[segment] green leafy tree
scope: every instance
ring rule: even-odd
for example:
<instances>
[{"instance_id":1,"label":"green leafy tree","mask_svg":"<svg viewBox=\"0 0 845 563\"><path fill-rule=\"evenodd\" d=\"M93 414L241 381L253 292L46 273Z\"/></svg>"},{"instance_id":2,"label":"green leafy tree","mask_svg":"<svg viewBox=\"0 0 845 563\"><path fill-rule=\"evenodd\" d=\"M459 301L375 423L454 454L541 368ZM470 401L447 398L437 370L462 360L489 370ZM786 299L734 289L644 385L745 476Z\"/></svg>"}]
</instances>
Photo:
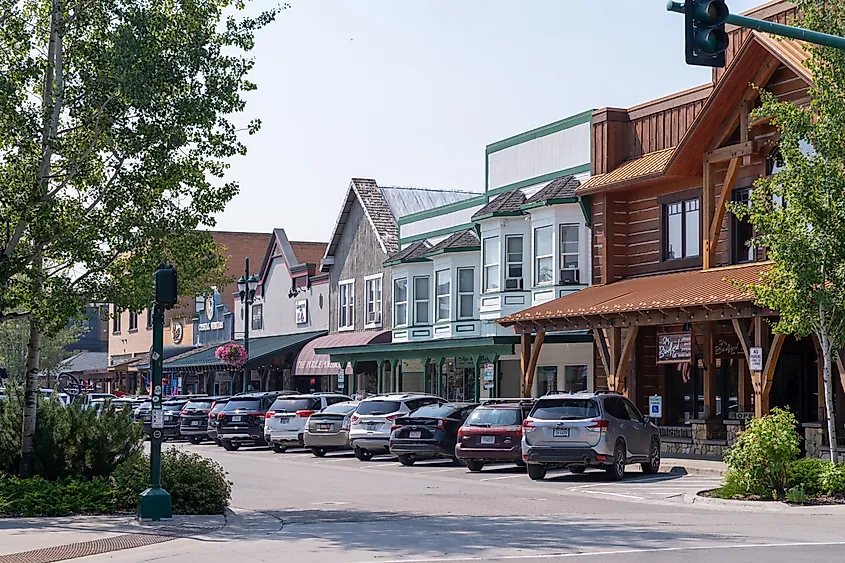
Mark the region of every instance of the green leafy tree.
<instances>
[{"instance_id":1,"label":"green leafy tree","mask_svg":"<svg viewBox=\"0 0 845 563\"><path fill-rule=\"evenodd\" d=\"M17 383L22 383L26 372L27 348L29 337L29 322L25 319L12 319L0 324L0 366L4 367L10 380ZM40 370L49 374L53 372L63 360L71 355L65 347L77 342L86 330L80 324L72 323L55 333L45 336L42 342L42 350L40 360Z\"/></svg>"},{"instance_id":2,"label":"green leafy tree","mask_svg":"<svg viewBox=\"0 0 845 563\"><path fill-rule=\"evenodd\" d=\"M781 135L779 149L785 166L780 172L756 182L749 209L734 204L731 208L736 215L749 218L757 233L749 244L765 248L774 263L759 283L747 287L754 295L758 304L778 311L780 316L774 331L804 337L815 334L823 355L824 396L831 461L837 460L832 359L845 345L845 51L809 44L805 47L811 56L804 64L813 73L810 107L800 107L790 102L782 102L768 92L761 91L762 106L754 111L754 118L769 117ZM802 27L839 36L845 35L845 1L839 0L821 3L814 0L800 0L796 3L803 14L798 23Z\"/></svg>"},{"instance_id":3,"label":"green leafy tree","mask_svg":"<svg viewBox=\"0 0 845 563\"><path fill-rule=\"evenodd\" d=\"M239 16L245 0L0 0L0 288L0 318L26 318L29 323L22 443L21 476L31 475L36 409L36 383L45 335L55 334L89 302L110 302L122 310L141 310L150 303L151 274L162 259L178 266L182 295L201 294L224 273L224 264L210 235L201 228L215 226L214 217L238 191L238 185L224 178L231 158L246 153L240 134L259 130L257 120L240 127L231 118L245 109L243 93L256 88L246 77L254 62L246 56L253 46L256 32L275 18L281 5L248 18Z\"/></svg>"}]
</instances>

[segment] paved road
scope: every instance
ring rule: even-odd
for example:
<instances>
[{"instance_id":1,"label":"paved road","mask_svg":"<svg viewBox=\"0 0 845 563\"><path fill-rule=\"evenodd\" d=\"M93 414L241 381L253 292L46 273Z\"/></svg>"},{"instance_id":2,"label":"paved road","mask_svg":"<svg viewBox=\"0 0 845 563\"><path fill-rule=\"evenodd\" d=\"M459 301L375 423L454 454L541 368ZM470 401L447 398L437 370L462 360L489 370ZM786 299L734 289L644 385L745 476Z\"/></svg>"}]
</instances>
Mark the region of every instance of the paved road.
<instances>
[{"instance_id":1,"label":"paved road","mask_svg":"<svg viewBox=\"0 0 845 563\"><path fill-rule=\"evenodd\" d=\"M234 484L233 504L236 514L222 535L196 540L186 539L109 556L108 561L262 561L376 562L543 561L547 560L612 561L647 558L651 561L812 561L845 560L845 543L840 532L845 523L845 511L836 508L775 510L690 504L684 496L716 485L715 479L667 474L647 476L633 470L624 482L609 482L601 471L575 475L565 471L551 472L544 482L533 482L518 467L494 466L475 474L443 462L425 462L407 468L386 457L364 463L344 454L317 459L309 453L293 451L283 454L251 448L229 453L210 444L184 447L221 461ZM90 561L106 561L104 555Z\"/></svg>"}]
</instances>

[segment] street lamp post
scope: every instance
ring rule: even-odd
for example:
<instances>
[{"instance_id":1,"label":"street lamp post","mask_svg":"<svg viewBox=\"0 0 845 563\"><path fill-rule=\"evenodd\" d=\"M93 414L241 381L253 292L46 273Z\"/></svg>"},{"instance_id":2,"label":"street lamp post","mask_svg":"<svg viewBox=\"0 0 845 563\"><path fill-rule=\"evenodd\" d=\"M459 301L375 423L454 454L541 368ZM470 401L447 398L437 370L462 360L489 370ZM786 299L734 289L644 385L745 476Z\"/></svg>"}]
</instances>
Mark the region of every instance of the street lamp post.
<instances>
[{"instance_id":1,"label":"street lamp post","mask_svg":"<svg viewBox=\"0 0 845 563\"><path fill-rule=\"evenodd\" d=\"M244 308L244 347L247 357L247 363L244 364L243 377L243 392L248 392L249 372L249 326L251 321L250 314L250 307L254 301L255 293L258 283L257 277L253 274L249 274L249 258L245 258L245 268L244 275L238 280L237 284L239 291L239 296Z\"/></svg>"}]
</instances>

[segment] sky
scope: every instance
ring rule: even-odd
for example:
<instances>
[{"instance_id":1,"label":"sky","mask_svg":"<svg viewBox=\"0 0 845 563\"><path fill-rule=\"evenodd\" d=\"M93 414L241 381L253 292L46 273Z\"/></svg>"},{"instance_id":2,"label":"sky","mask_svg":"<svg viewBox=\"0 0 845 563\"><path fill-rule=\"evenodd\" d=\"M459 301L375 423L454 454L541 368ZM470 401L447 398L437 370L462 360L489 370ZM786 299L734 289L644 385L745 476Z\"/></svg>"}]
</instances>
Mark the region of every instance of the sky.
<instances>
[{"instance_id":1,"label":"sky","mask_svg":"<svg viewBox=\"0 0 845 563\"><path fill-rule=\"evenodd\" d=\"M247 109L236 121L258 118L263 122L259 133L245 138L248 155L234 159L227 179L239 181L241 191L217 218L216 230L264 232L283 227L291 240L328 241L352 177L373 178L381 185L484 192L484 149L487 144L589 109L632 106L710 81L710 70L685 65L683 49L683 16L665 11L665 0L291 0L291 7L257 35L251 79L259 89L246 95ZM727 0L733 14L761 4L765 0ZM254 6L269 5L269 0L254 0Z\"/></svg>"}]
</instances>

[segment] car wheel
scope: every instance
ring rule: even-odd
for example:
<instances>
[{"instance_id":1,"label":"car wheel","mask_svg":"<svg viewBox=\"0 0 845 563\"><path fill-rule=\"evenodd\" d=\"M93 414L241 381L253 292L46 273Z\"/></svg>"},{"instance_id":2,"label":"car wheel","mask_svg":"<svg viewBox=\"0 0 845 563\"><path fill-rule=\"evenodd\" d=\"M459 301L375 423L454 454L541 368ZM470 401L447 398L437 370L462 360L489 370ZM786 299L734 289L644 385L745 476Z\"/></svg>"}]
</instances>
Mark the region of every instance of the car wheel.
<instances>
[{"instance_id":1,"label":"car wheel","mask_svg":"<svg viewBox=\"0 0 845 563\"><path fill-rule=\"evenodd\" d=\"M236 451L240 448L240 444L234 443L228 440L221 440L223 448L227 451Z\"/></svg>"},{"instance_id":2,"label":"car wheel","mask_svg":"<svg viewBox=\"0 0 845 563\"><path fill-rule=\"evenodd\" d=\"M649 462L641 465L642 472L646 474L654 474L658 473L660 466L660 445L657 440L653 440L650 447Z\"/></svg>"},{"instance_id":3,"label":"car wheel","mask_svg":"<svg viewBox=\"0 0 845 563\"><path fill-rule=\"evenodd\" d=\"M574 474L583 474L585 471L586 467L584 466L569 466L569 471Z\"/></svg>"},{"instance_id":4,"label":"car wheel","mask_svg":"<svg viewBox=\"0 0 845 563\"><path fill-rule=\"evenodd\" d=\"M215 443L218 447L222 447L222 441L219 439L215 439L214 441Z\"/></svg>"},{"instance_id":5,"label":"car wheel","mask_svg":"<svg viewBox=\"0 0 845 563\"><path fill-rule=\"evenodd\" d=\"M319 457L324 457L328 451L324 448L320 448L314 447L316 448L311 448L311 451L314 456Z\"/></svg>"},{"instance_id":6,"label":"car wheel","mask_svg":"<svg viewBox=\"0 0 845 563\"><path fill-rule=\"evenodd\" d=\"M203 440L204 439L200 436L190 436L189 439L190 443L196 445L200 444Z\"/></svg>"},{"instance_id":7,"label":"car wheel","mask_svg":"<svg viewBox=\"0 0 845 563\"><path fill-rule=\"evenodd\" d=\"M466 460L466 465L470 472L480 472L485 464L481 461L475 460Z\"/></svg>"},{"instance_id":8,"label":"car wheel","mask_svg":"<svg viewBox=\"0 0 845 563\"><path fill-rule=\"evenodd\" d=\"M370 452L361 448L355 448L354 452L357 459L361 461L370 461L374 455Z\"/></svg>"},{"instance_id":9,"label":"car wheel","mask_svg":"<svg viewBox=\"0 0 845 563\"><path fill-rule=\"evenodd\" d=\"M274 453L280 454L285 452L287 448L284 446L274 443L270 443L271 447Z\"/></svg>"},{"instance_id":10,"label":"car wheel","mask_svg":"<svg viewBox=\"0 0 845 563\"><path fill-rule=\"evenodd\" d=\"M523 469L526 465L526 463L523 459L519 459L515 462L518 467L522 467Z\"/></svg>"},{"instance_id":11,"label":"car wheel","mask_svg":"<svg viewBox=\"0 0 845 563\"><path fill-rule=\"evenodd\" d=\"M454 456L450 459L452 460L452 464L456 466L463 466L465 465L464 461L455 456Z\"/></svg>"},{"instance_id":12,"label":"car wheel","mask_svg":"<svg viewBox=\"0 0 845 563\"><path fill-rule=\"evenodd\" d=\"M542 480L545 478L547 470L545 466L541 465L533 464L529 464L527 467L529 477L533 480Z\"/></svg>"},{"instance_id":13,"label":"car wheel","mask_svg":"<svg viewBox=\"0 0 845 563\"><path fill-rule=\"evenodd\" d=\"M612 480L621 480L624 478L625 470L625 447L622 442L618 442L615 447L613 465L607 468L606 471Z\"/></svg>"},{"instance_id":14,"label":"car wheel","mask_svg":"<svg viewBox=\"0 0 845 563\"><path fill-rule=\"evenodd\" d=\"M413 456L409 455L399 455L398 460L402 465L407 466L413 466L416 460Z\"/></svg>"}]
</instances>

